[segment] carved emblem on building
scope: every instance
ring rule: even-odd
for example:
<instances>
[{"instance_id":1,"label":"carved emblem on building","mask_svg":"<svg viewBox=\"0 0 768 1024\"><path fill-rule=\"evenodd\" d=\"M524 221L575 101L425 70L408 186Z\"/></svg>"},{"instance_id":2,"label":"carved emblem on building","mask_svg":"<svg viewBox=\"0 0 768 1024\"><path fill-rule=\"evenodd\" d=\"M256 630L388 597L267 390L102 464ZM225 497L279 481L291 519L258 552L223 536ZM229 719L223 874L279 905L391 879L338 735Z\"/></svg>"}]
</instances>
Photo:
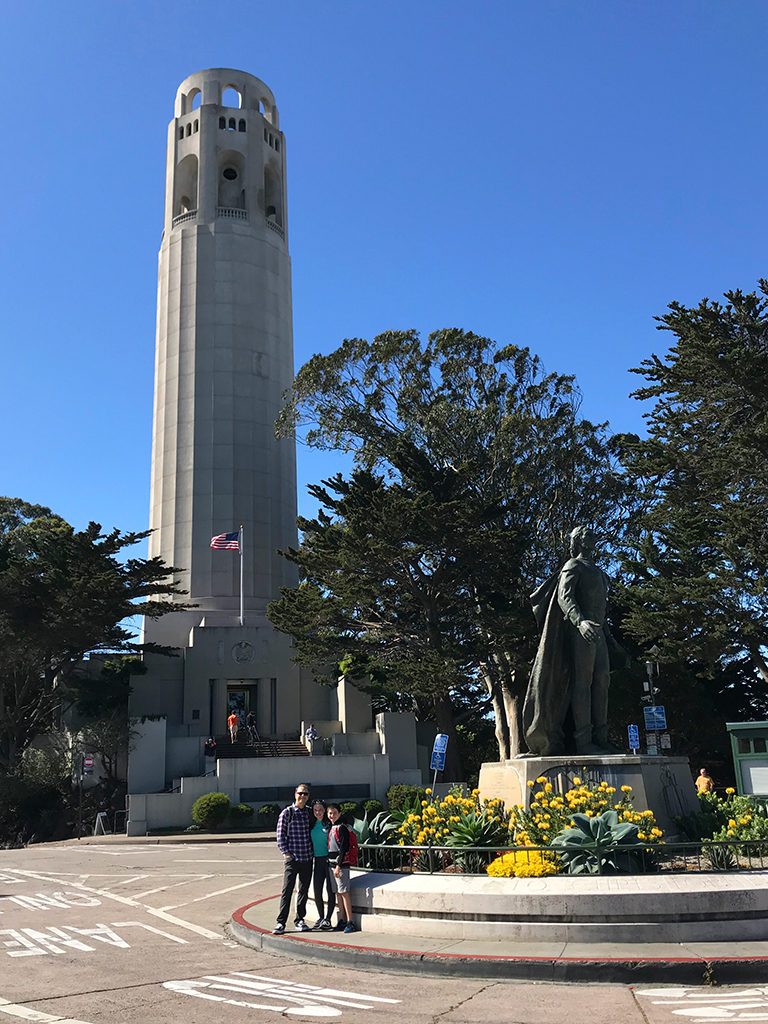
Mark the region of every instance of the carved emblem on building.
<instances>
[{"instance_id":1,"label":"carved emblem on building","mask_svg":"<svg viewBox=\"0 0 768 1024\"><path fill-rule=\"evenodd\" d=\"M255 654L254 648L252 644L246 641L241 641L233 645L232 654L233 660L237 663L247 663L253 661Z\"/></svg>"}]
</instances>

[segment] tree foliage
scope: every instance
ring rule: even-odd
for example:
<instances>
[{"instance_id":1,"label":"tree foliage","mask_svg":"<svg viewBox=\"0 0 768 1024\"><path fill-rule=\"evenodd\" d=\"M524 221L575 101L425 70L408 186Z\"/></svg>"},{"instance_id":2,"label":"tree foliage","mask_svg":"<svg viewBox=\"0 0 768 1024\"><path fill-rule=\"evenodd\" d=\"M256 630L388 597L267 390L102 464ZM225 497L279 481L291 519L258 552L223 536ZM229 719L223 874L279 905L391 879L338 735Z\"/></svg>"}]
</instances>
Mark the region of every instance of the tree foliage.
<instances>
[{"instance_id":1,"label":"tree foliage","mask_svg":"<svg viewBox=\"0 0 768 1024\"><path fill-rule=\"evenodd\" d=\"M636 399L653 401L646 439L627 435L623 440L624 460L633 483L643 500L631 534L634 545L625 562L629 582L623 596L628 610L625 626L641 644L659 646L659 659L697 665L700 672L732 676L735 670L758 707L766 708L768 612L768 282L761 280L758 293L727 292L725 305L705 299L695 308L672 302L657 329L674 334L675 341L664 358L654 355L634 370L648 382L634 393Z\"/></svg>"},{"instance_id":2,"label":"tree foliage","mask_svg":"<svg viewBox=\"0 0 768 1024\"><path fill-rule=\"evenodd\" d=\"M123 551L146 537L148 533L103 532L95 522L79 532L47 508L12 498L0 498L0 648L4 654L0 668L0 768L13 768L34 736L51 728L55 713L71 701L66 684L76 664L90 652L130 652L138 649L132 635L122 624L129 617L140 614L155 617L183 606L164 600L179 592L169 577L173 571L159 559L121 558Z\"/></svg>"},{"instance_id":3,"label":"tree foliage","mask_svg":"<svg viewBox=\"0 0 768 1024\"><path fill-rule=\"evenodd\" d=\"M286 553L298 566L302 583L269 607L274 626L292 635L301 663L340 665L369 678L373 690L390 694L400 707L408 701L451 736L458 707L475 716L493 705L501 756L517 752L518 711L537 634L527 595L562 560L567 532L579 521L615 532L625 497L606 430L579 417L580 397L572 377L544 372L538 359L522 347L497 348L491 340L458 330L442 330L423 344L416 332L388 332L371 340L349 339L328 356L316 356L300 369L277 429L282 434L304 430L307 445L353 453L354 471L309 488L321 507L316 519L301 519L302 545Z\"/></svg>"}]
</instances>

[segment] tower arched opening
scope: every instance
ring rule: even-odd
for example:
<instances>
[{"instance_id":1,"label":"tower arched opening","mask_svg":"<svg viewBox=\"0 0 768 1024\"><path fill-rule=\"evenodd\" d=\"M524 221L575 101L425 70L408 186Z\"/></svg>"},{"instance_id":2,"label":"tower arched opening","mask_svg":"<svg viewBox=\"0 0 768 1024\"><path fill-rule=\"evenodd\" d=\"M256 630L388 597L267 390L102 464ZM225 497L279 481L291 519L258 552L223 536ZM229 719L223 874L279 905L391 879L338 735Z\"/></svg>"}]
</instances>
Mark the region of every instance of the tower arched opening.
<instances>
[{"instance_id":1,"label":"tower arched opening","mask_svg":"<svg viewBox=\"0 0 768 1024\"><path fill-rule=\"evenodd\" d=\"M266 163L264 169L264 201L266 218L273 221L279 226L283 227L282 178L279 170L273 163Z\"/></svg>"},{"instance_id":2,"label":"tower arched opening","mask_svg":"<svg viewBox=\"0 0 768 1024\"><path fill-rule=\"evenodd\" d=\"M198 159L196 155L190 153L180 161L176 168L174 182L174 216L197 209L198 183Z\"/></svg>"},{"instance_id":3,"label":"tower arched opening","mask_svg":"<svg viewBox=\"0 0 768 1024\"><path fill-rule=\"evenodd\" d=\"M241 95L238 89L231 85L228 85L223 89L222 94L221 105L225 107L240 108L242 105L242 100Z\"/></svg>"},{"instance_id":4,"label":"tower arched opening","mask_svg":"<svg viewBox=\"0 0 768 1024\"><path fill-rule=\"evenodd\" d=\"M218 159L218 193L217 206L230 209L245 209L245 202L244 198L246 185L245 176L245 161L242 153L230 149L219 154Z\"/></svg>"},{"instance_id":5,"label":"tower arched opening","mask_svg":"<svg viewBox=\"0 0 768 1024\"><path fill-rule=\"evenodd\" d=\"M198 89L193 89L188 96L188 100L191 104L189 109L194 110L200 108L202 101L202 92Z\"/></svg>"}]
</instances>

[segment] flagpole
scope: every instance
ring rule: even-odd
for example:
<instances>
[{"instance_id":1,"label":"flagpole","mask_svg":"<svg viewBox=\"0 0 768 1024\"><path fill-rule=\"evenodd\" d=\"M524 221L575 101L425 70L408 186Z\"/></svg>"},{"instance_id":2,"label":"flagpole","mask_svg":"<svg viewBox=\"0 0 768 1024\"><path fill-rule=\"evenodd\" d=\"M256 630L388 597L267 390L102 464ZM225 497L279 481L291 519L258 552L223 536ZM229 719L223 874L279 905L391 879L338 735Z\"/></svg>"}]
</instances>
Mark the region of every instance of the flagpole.
<instances>
[{"instance_id":1,"label":"flagpole","mask_svg":"<svg viewBox=\"0 0 768 1024\"><path fill-rule=\"evenodd\" d=\"M240 565L240 625L244 627L244 528L241 523L239 530L239 543Z\"/></svg>"}]
</instances>

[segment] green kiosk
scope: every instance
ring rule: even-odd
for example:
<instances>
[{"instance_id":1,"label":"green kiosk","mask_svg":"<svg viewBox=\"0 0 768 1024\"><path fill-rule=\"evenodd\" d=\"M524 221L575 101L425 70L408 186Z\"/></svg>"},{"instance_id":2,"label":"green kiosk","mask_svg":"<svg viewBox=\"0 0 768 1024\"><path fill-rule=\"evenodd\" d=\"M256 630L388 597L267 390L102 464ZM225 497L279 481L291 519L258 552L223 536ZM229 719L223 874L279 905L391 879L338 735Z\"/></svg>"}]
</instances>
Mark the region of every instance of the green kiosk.
<instances>
[{"instance_id":1,"label":"green kiosk","mask_svg":"<svg viewBox=\"0 0 768 1024\"><path fill-rule=\"evenodd\" d=\"M768 796L768 721L725 723L730 736L737 791L741 795L751 795Z\"/></svg>"}]
</instances>

